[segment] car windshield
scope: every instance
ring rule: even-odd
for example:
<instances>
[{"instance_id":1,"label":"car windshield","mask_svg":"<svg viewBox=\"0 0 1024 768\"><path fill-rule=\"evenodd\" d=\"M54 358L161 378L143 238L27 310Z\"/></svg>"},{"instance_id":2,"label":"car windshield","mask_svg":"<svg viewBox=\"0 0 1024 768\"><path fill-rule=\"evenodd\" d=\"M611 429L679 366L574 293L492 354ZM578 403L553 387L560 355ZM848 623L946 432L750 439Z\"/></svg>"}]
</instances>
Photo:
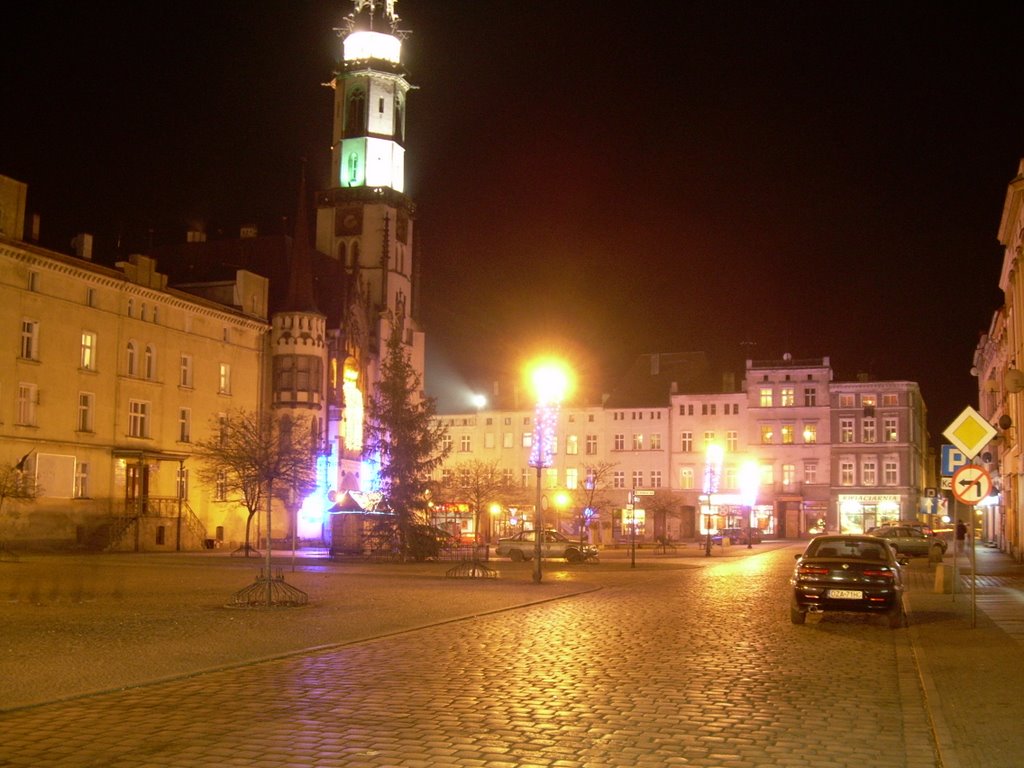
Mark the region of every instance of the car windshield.
<instances>
[{"instance_id":1,"label":"car windshield","mask_svg":"<svg viewBox=\"0 0 1024 768\"><path fill-rule=\"evenodd\" d=\"M888 560L883 546L880 542L872 542L868 540L850 538L852 539L824 539L812 541L804 555L811 557L834 557L850 559L877 560Z\"/></svg>"}]
</instances>

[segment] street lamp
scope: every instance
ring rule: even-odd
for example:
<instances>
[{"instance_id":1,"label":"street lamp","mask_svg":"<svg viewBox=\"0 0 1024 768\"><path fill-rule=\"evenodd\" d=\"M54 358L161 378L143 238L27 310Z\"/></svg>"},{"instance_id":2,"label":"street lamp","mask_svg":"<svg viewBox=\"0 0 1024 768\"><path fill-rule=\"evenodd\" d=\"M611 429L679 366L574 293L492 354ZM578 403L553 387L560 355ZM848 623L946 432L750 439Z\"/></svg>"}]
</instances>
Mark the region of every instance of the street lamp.
<instances>
[{"instance_id":1,"label":"street lamp","mask_svg":"<svg viewBox=\"0 0 1024 768\"><path fill-rule=\"evenodd\" d=\"M747 549L752 548L752 509L756 503L758 491L760 470L756 460L747 460L740 466L739 481L741 504L747 508Z\"/></svg>"},{"instance_id":2,"label":"street lamp","mask_svg":"<svg viewBox=\"0 0 1024 768\"><path fill-rule=\"evenodd\" d=\"M543 525L542 469L552 465L559 406L571 387L571 377L565 363L551 358L537 361L530 366L529 376L536 399L533 439L529 465L536 468L536 507L534 529L535 541L533 582L540 583L543 577L541 564Z\"/></svg>"},{"instance_id":3,"label":"street lamp","mask_svg":"<svg viewBox=\"0 0 1024 768\"><path fill-rule=\"evenodd\" d=\"M711 506L712 494L718 491L724 455L724 449L718 443L709 443L706 447L706 453L703 486L703 492L707 500L707 512L705 525L706 531L705 556L711 556Z\"/></svg>"}]
</instances>

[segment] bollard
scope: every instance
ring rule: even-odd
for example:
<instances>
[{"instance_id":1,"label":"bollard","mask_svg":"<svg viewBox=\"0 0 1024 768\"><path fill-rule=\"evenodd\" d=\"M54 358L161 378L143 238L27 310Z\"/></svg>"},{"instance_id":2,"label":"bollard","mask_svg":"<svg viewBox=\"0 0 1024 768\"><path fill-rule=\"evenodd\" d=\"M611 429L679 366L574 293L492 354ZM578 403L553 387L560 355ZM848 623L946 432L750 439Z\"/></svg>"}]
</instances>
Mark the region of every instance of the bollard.
<instances>
[{"instance_id":1,"label":"bollard","mask_svg":"<svg viewBox=\"0 0 1024 768\"><path fill-rule=\"evenodd\" d=\"M936 567L935 573L934 592L938 594L947 594L952 593L953 575L954 566L941 564Z\"/></svg>"}]
</instances>

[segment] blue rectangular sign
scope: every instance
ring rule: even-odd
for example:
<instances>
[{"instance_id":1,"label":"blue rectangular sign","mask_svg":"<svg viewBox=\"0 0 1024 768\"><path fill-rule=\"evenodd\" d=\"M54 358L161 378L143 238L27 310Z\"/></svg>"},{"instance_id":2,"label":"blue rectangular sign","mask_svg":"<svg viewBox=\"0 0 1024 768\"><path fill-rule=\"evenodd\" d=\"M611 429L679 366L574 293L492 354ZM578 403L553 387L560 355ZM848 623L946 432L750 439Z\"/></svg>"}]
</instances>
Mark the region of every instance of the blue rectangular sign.
<instances>
[{"instance_id":1,"label":"blue rectangular sign","mask_svg":"<svg viewBox=\"0 0 1024 768\"><path fill-rule=\"evenodd\" d=\"M941 475L945 477L952 477L959 468L968 464L969 461L965 454L952 445L943 443L941 453Z\"/></svg>"}]
</instances>

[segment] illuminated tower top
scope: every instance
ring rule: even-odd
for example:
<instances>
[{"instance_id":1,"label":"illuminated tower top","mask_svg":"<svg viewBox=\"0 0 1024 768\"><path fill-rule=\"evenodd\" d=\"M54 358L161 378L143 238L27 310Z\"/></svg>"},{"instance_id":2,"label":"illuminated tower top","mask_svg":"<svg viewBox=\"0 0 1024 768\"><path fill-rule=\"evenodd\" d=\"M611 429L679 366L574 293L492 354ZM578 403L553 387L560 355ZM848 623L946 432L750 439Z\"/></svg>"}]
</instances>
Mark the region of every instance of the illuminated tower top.
<instances>
[{"instance_id":1,"label":"illuminated tower top","mask_svg":"<svg viewBox=\"0 0 1024 768\"><path fill-rule=\"evenodd\" d=\"M354 0L354 12L345 18L348 28L344 43L344 58L345 62L377 59L400 65L401 41L407 33L398 29L399 18L395 10L396 0Z\"/></svg>"},{"instance_id":2,"label":"illuminated tower top","mask_svg":"<svg viewBox=\"0 0 1024 768\"><path fill-rule=\"evenodd\" d=\"M354 10L345 20L347 26L338 32L344 36L342 62L333 84L336 91L335 163L337 188L389 188L400 193L404 192L405 97L410 87L401 64L401 45L406 33L398 28L399 18L395 12L396 0L353 0Z\"/></svg>"}]
</instances>

